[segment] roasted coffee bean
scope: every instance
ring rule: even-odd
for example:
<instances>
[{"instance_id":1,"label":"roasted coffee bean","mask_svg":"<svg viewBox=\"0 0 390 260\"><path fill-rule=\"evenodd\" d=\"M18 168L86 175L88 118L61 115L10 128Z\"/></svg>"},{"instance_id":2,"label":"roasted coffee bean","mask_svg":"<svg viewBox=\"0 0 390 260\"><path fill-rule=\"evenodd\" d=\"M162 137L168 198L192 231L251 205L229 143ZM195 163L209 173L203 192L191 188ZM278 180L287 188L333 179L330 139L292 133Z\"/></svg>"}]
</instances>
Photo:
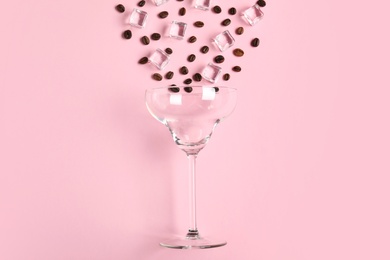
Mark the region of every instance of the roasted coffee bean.
<instances>
[{"instance_id":1,"label":"roasted coffee bean","mask_svg":"<svg viewBox=\"0 0 390 260\"><path fill-rule=\"evenodd\" d=\"M183 0L176 0L180 2L185 1Z\"/></svg>"},{"instance_id":2,"label":"roasted coffee bean","mask_svg":"<svg viewBox=\"0 0 390 260\"><path fill-rule=\"evenodd\" d=\"M224 81L228 81L230 78L230 74L227 73L223 75L223 79Z\"/></svg>"},{"instance_id":3,"label":"roasted coffee bean","mask_svg":"<svg viewBox=\"0 0 390 260\"><path fill-rule=\"evenodd\" d=\"M188 42L191 43L195 43L197 40L196 36L191 36L190 38L189 36Z\"/></svg>"},{"instance_id":4,"label":"roasted coffee bean","mask_svg":"<svg viewBox=\"0 0 390 260\"><path fill-rule=\"evenodd\" d=\"M145 45L148 45L150 43L150 39L146 36L144 36L141 38L141 42Z\"/></svg>"},{"instance_id":5,"label":"roasted coffee bean","mask_svg":"<svg viewBox=\"0 0 390 260\"><path fill-rule=\"evenodd\" d=\"M235 66L231 69L235 72L240 72L241 71L241 67L239 66Z\"/></svg>"},{"instance_id":6,"label":"roasted coffee bean","mask_svg":"<svg viewBox=\"0 0 390 260\"><path fill-rule=\"evenodd\" d=\"M162 75L158 73L154 73L152 76L153 79L157 81L161 81L163 79Z\"/></svg>"},{"instance_id":7,"label":"roasted coffee bean","mask_svg":"<svg viewBox=\"0 0 390 260\"><path fill-rule=\"evenodd\" d=\"M149 60L148 57L144 57L140 59L138 63L140 64L144 64L148 63Z\"/></svg>"},{"instance_id":8,"label":"roasted coffee bean","mask_svg":"<svg viewBox=\"0 0 390 260\"><path fill-rule=\"evenodd\" d=\"M237 13L236 8L233 7L229 9L228 12L230 15L235 15Z\"/></svg>"},{"instance_id":9,"label":"roasted coffee bean","mask_svg":"<svg viewBox=\"0 0 390 260\"><path fill-rule=\"evenodd\" d=\"M259 38L254 38L251 42L251 46L254 47L258 47L260 43L260 42Z\"/></svg>"},{"instance_id":10,"label":"roasted coffee bean","mask_svg":"<svg viewBox=\"0 0 390 260\"><path fill-rule=\"evenodd\" d=\"M192 79L189 78L183 81L183 83L187 85L191 84L192 83Z\"/></svg>"},{"instance_id":11,"label":"roasted coffee bean","mask_svg":"<svg viewBox=\"0 0 390 260\"><path fill-rule=\"evenodd\" d=\"M151 35L151 39L157 41L155 40L159 40L161 37L162 36L158 33L154 33Z\"/></svg>"},{"instance_id":12,"label":"roasted coffee bean","mask_svg":"<svg viewBox=\"0 0 390 260\"><path fill-rule=\"evenodd\" d=\"M200 28L202 28L204 26L204 22L200 21L198 21L194 23L194 26Z\"/></svg>"},{"instance_id":13,"label":"roasted coffee bean","mask_svg":"<svg viewBox=\"0 0 390 260\"><path fill-rule=\"evenodd\" d=\"M174 51L170 48L166 48L165 51L167 54L171 55L173 52Z\"/></svg>"},{"instance_id":14,"label":"roasted coffee bean","mask_svg":"<svg viewBox=\"0 0 390 260\"><path fill-rule=\"evenodd\" d=\"M132 38L132 34L131 30L126 30L125 32L124 30L122 37L123 35L123 38L127 39L131 39Z\"/></svg>"},{"instance_id":15,"label":"roasted coffee bean","mask_svg":"<svg viewBox=\"0 0 390 260\"><path fill-rule=\"evenodd\" d=\"M180 90L180 88L178 87L171 87L167 89L170 89L168 90L174 93L178 93ZM173 84L172 84L171 86L177 86Z\"/></svg>"},{"instance_id":16,"label":"roasted coffee bean","mask_svg":"<svg viewBox=\"0 0 390 260\"><path fill-rule=\"evenodd\" d=\"M125 12L125 8L122 4L118 4L115 8L118 12L122 13Z\"/></svg>"},{"instance_id":17,"label":"roasted coffee bean","mask_svg":"<svg viewBox=\"0 0 390 260\"><path fill-rule=\"evenodd\" d=\"M186 9L183 7L179 9L179 14L180 16L184 16L186 13Z\"/></svg>"},{"instance_id":18,"label":"roasted coffee bean","mask_svg":"<svg viewBox=\"0 0 390 260\"><path fill-rule=\"evenodd\" d=\"M189 72L188 68L186 66L182 66L179 70L179 72L183 75L187 75Z\"/></svg>"},{"instance_id":19,"label":"roasted coffee bean","mask_svg":"<svg viewBox=\"0 0 390 260\"><path fill-rule=\"evenodd\" d=\"M263 0L258 0L257 3L260 7L265 7L266 6L266 2Z\"/></svg>"},{"instance_id":20,"label":"roasted coffee bean","mask_svg":"<svg viewBox=\"0 0 390 260\"><path fill-rule=\"evenodd\" d=\"M242 57L244 55L244 51L242 50L243 49L237 48L233 50L233 54L237 57Z\"/></svg>"},{"instance_id":21,"label":"roasted coffee bean","mask_svg":"<svg viewBox=\"0 0 390 260\"><path fill-rule=\"evenodd\" d=\"M220 6L216 5L217 6L214 6L212 10L213 10L213 12L218 14L222 12L222 10Z\"/></svg>"},{"instance_id":22,"label":"roasted coffee bean","mask_svg":"<svg viewBox=\"0 0 390 260\"><path fill-rule=\"evenodd\" d=\"M220 55L218 55L214 58L214 62L217 63L223 63L225 59L224 56Z\"/></svg>"},{"instance_id":23,"label":"roasted coffee bean","mask_svg":"<svg viewBox=\"0 0 390 260\"><path fill-rule=\"evenodd\" d=\"M244 28L242 27L238 27L235 31L237 35L242 35L244 32Z\"/></svg>"},{"instance_id":24,"label":"roasted coffee bean","mask_svg":"<svg viewBox=\"0 0 390 260\"><path fill-rule=\"evenodd\" d=\"M207 46L203 46L200 50L200 52L204 54L208 53L209 49L209 47Z\"/></svg>"},{"instance_id":25,"label":"roasted coffee bean","mask_svg":"<svg viewBox=\"0 0 390 260\"><path fill-rule=\"evenodd\" d=\"M166 79L172 79L174 75L174 72L170 71L166 73L165 76Z\"/></svg>"},{"instance_id":26,"label":"roasted coffee bean","mask_svg":"<svg viewBox=\"0 0 390 260\"><path fill-rule=\"evenodd\" d=\"M221 25L226 26L230 25L231 21L231 20L227 18L228 19L223 20L221 23Z\"/></svg>"},{"instance_id":27,"label":"roasted coffee bean","mask_svg":"<svg viewBox=\"0 0 390 260\"><path fill-rule=\"evenodd\" d=\"M194 90L193 89L192 87L184 87L185 92L190 93Z\"/></svg>"},{"instance_id":28,"label":"roasted coffee bean","mask_svg":"<svg viewBox=\"0 0 390 260\"><path fill-rule=\"evenodd\" d=\"M214 87L215 92L219 92L219 88L218 87Z\"/></svg>"},{"instance_id":29,"label":"roasted coffee bean","mask_svg":"<svg viewBox=\"0 0 390 260\"><path fill-rule=\"evenodd\" d=\"M194 54L190 54L187 58L187 61L191 62L195 61L196 57Z\"/></svg>"},{"instance_id":30,"label":"roasted coffee bean","mask_svg":"<svg viewBox=\"0 0 390 260\"><path fill-rule=\"evenodd\" d=\"M146 2L144 0L140 0L142 1L139 1L137 5L140 7L143 7L144 6Z\"/></svg>"},{"instance_id":31,"label":"roasted coffee bean","mask_svg":"<svg viewBox=\"0 0 390 260\"><path fill-rule=\"evenodd\" d=\"M167 11L163 11L159 13L158 16L159 17L162 19L166 18L167 16L168 18L169 13Z\"/></svg>"},{"instance_id":32,"label":"roasted coffee bean","mask_svg":"<svg viewBox=\"0 0 390 260\"><path fill-rule=\"evenodd\" d=\"M192 78L194 81L199 82L202 80L202 77L200 73L195 73Z\"/></svg>"}]
</instances>

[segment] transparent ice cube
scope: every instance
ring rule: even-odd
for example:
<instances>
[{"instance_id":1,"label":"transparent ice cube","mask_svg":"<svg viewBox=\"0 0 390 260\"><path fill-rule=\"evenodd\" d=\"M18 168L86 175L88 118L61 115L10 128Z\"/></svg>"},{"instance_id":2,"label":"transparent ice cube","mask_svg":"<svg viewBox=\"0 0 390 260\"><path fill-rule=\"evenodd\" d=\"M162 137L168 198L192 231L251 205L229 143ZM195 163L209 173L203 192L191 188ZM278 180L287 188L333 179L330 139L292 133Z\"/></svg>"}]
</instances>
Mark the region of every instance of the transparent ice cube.
<instances>
[{"instance_id":1,"label":"transparent ice cube","mask_svg":"<svg viewBox=\"0 0 390 260\"><path fill-rule=\"evenodd\" d=\"M211 2L211 0L195 0L195 8L202 10L206 10L205 11L209 10Z\"/></svg>"},{"instance_id":2,"label":"transparent ice cube","mask_svg":"<svg viewBox=\"0 0 390 260\"><path fill-rule=\"evenodd\" d=\"M157 7L158 6L159 6L169 1L170 0L153 0L153 1Z\"/></svg>"},{"instance_id":3,"label":"transparent ice cube","mask_svg":"<svg viewBox=\"0 0 390 260\"><path fill-rule=\"evenodd\" d=\"M163 70L165 67L169 62L170 58L168 54L162 50L160 49L156 49L149 58L149 61L157 67L158 69Z\"/></svg>"},{"instance_id":4,"label":"transparent ice cube","mask_svg":"<svg viewBox=\"0 0 390 260\"><path fill-rule=\"evenodd\" d=\"M178 39L183 39L185 35L186 27L187 29L187 24L182 22L173 21L170 27L169 34L170 37Z\"/></svg>"},{"instance_id":5,"label":"transparent ice cube","mask_svg":"<svg viewBox=\"0 0 390 260\"><path fill-rule=\"evenodd\" d=\"M221 52L222 52L233 46L233 45L235 41L234 39L228 30L225 31L217 35L214 39L214 43L217 45Z\"/></svg>"},{"instance_id":6,"label":"transparent ice cube","mask_svg":"<svg viewBox=\"0 0 390 260\"><path fill-rule=\"evenodd\" d=\"M202 77L206 80L212 83L215 83L218 79L218 78L221 73L222 69L218 66L212 63L210 63L203 69L202 73Z\"/></svg>"},{"instance_id":7,"label":"transparent ice cube","mask_svg":"<svg viewBox=\"0 0 390 260\"><path fill-rule=\"evenodd\" d=\"M146 22L148 14L145 12L141 10L134 8L133 12L131 13L130 20L130 25L134 26L135 27L141 28L145 27Z\"/></svg>"},{"instance_id":8,"label":"transparent ice cube","mask_svg":"<svg viewBox=\"0 0 390 260\"><path fill-rule=\"evenodd\" d=\"M243 16L248 23L253 26L254 25L264 16L264 14L261 10L259 5L257 4L256 4L251 7L243 12Z\"/></svg>"}]
</instances>

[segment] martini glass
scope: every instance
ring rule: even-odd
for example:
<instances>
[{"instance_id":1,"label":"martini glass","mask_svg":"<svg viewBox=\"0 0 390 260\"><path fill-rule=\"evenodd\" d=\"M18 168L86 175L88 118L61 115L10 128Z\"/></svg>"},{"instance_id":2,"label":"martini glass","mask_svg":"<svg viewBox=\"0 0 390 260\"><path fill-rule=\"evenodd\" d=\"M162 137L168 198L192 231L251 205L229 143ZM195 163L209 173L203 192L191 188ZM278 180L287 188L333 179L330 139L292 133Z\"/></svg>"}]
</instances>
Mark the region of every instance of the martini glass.
<instances>
[{"instance_id":1,"label":"martini glass","mask_svg":"<svg viewBox=\"0 0 390 260\"><path fill-rule=\"evenodd\" d=\"M236 89L228 87L202 86L182 87L171 86L167 87L153 88L146 90L145 100L148 109L152 116L162 123L167 126L171 134L176 145L187 154L189 169L189 192L190 218L189 229L185 237L173 238L160 243L162 247L181 249L199 249L212 248L226 245L226 241L201 236L197 227L196 214L196 198L195 181L196 159L198 154L205 146L209 140L215 128L221 121L232 113L236 104Z\"/></svg>"}]
</instances>

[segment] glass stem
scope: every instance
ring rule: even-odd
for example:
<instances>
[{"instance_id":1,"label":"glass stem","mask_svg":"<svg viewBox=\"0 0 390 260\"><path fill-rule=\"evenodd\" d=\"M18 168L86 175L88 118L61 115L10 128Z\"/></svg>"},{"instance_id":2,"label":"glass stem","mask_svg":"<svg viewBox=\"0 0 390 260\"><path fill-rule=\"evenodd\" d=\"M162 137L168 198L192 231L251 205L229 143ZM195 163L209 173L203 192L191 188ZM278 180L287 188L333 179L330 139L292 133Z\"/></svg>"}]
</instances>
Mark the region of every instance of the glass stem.
<instances>
[{"instance_id":1,"label":"glass stem","mask_svg":"<svg viewBox=\"0 0 390 260\"><path fill-rule=\"evenodd\" d=\"M188 161L189 165L189 193L190 215L190 225L189 230L187 234L187 238L191 239L195 239L199 238L199 235L197 227L196 214L196 162L197 154L187 154Z\"/></svg>"}]
</instances>

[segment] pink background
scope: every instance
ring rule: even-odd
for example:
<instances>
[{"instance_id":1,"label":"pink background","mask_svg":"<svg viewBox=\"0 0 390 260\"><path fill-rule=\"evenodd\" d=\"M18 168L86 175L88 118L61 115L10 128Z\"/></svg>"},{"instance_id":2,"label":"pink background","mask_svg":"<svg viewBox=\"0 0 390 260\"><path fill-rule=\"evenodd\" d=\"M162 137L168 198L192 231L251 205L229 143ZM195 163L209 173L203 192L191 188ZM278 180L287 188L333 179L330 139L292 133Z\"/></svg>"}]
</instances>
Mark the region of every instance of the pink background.
<instances>
[{"instance_id":1,"label":"pink background","mask_svg":"<svg viewBox=\"0 0 390 260\"><path fill-rule=\"evenodd\" d=\"M124 16L114 10L117 1L29 0L25 1L3 1L0 16L0 260L45 259L268 259L278 260L373 259L390 259L390 245L389 175L390 171L389 72L390 63L388 30L389 20L387 1L332 1L290 0L268 1L264 19L255 27L247 29L239 44L244 44L255 35L260 37L261 45L257 50L246 46L247 53L239 62L244 70L227 83L239 89L239 100L235 113L220 125L208 146L201 152L198 162L198 220L200 231L206 235L216 235L228 239L228 245L222 248L198 251L169 250L158 246L160 239L171 234L183 234L187 227L187 167L184 153L175 147L166 128L148 114L143 99L145 88L161 84L148 79L153 69L137 65L136 61L148 52L139 43L140 31L135 30L131 41L121 40L120 33L129 27L124 23ZM172 0L167 4L156 9L148 2L144 8L152 14L165 9L175 14L182 3ZM219 1L223 9L235 5L241 10L255 1ZM217 23L228 15L202 17L207 23ZM175 47L176 54L188 55L188 49ZM130 10L136 1L121 2ZM146 34L152 33L153 27L144 28Z\"/></svg>"}]
</instances>

